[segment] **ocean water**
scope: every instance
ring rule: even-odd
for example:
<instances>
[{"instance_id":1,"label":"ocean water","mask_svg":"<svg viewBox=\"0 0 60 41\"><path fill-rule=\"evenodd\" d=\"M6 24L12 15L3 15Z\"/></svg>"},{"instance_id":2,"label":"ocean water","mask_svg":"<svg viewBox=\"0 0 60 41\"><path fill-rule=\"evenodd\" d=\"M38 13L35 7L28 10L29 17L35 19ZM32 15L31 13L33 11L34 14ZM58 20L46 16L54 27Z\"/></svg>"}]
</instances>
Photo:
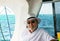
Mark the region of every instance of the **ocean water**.
<instances>
[{"instance_id":1,"label":"ocean water","mask_svg":"<svg viewBox=\"0 0 60 41\"><path fill-rule=\"evenodd\" d=\"M54 32L55 34L54 30L55 32L54 27L54 22L53 15L51 14L42 14L38 15L38 19L39 17L41 21L40 20L39 27L45 29L50 35L54 37L55 36Z\"/></svg>"},{"instance_id":2,"label":"ocean water","mask_svg":"<svg viewBox=\"0 0 60 41\"><path fill-rule=\"evenodd\" d=\"M55 32L54 25L54 21L53 14L42 14L38 15L38 19L39 17L41 20L41 21L39 25L40 28L44 28L51 36L55 36ZM56 35L58 31L59 33L60 31L60 14L56 14L55 18L56 16L56 21L55 19L56 23Z\"/></svg>"},{"instance_id":3,"label":"ocean water","mask_svg":"<svg viewBox=\"0 0 60 41\"><path fill-rule=\"evenodd\" d=\"M13 34L14 28L15 27L15 16L14 15L8 15L8 21L6 15L0 15L0 41L10 41L11 38ZM2 35L3 32L3 35ZM4 36L4 39L3 36ZM10 29L9 28L10 27ZM9 31L10 30L10 31ZM5 40L4 40L5 39Z\"/></svg>"}]
</instances>

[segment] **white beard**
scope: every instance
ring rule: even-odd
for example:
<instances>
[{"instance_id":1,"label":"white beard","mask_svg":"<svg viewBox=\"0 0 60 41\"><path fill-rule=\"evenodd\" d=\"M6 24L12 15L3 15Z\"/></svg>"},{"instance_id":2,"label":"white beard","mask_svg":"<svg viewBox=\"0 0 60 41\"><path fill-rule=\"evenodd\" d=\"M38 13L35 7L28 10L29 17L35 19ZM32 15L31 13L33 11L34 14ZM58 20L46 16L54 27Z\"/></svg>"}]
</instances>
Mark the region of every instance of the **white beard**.
<instances>
[{"instance_id":1,"label":"white beard","mask_svg":"<svg viewBox=\"0 0 60 41\"><path fill-rule=\"evenodd\" d=\"M31 28L27 27L29 28L26 28L32 32L37 28L35 27Z\"/></svg>"},{"instance_id":2,"label":"white beard","mask_svg":"<svg viewBox=\"0 0 60 41\"><path fill-rule=\"evenodd\" d=\"M31 28L26 28L29 30L31 30Z\"/></svg>"}]
</instances>

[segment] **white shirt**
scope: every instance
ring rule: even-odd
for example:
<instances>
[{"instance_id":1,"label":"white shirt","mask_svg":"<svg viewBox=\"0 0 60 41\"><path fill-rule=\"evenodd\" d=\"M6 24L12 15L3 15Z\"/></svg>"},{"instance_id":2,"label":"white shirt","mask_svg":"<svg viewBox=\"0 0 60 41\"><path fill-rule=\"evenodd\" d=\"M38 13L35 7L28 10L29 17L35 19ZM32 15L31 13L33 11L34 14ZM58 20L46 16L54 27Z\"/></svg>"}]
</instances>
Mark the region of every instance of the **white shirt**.
<instances>
[{"instance_id":1,"label":"white shirt","mask_svg":"<svg viewBox=\"0 0 60 41\"><path fill-rule=\"evenodd\" d=\"M37 30L36 30L32 33L29 32L28 29L25 29L21 36L21 41L50 41L50 40L55 38L52 37L45 31L43 29L37 28Z\"/></svg>"}]
</instances>

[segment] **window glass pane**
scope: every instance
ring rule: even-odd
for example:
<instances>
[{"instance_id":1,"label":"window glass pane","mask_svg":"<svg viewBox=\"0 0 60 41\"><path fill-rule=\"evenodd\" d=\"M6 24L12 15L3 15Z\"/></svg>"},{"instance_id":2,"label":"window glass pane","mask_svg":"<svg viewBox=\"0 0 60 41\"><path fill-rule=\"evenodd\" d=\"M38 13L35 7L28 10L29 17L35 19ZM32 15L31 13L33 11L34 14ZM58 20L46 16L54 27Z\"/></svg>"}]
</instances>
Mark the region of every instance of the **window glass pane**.
<instances>
[{"instance_id":1,"label":"window glass pane","mask_svg":"<svg viewBox=\"0 0 60 41\"><path fill-rule=\"evenodd\" d=\"M4 38L5 38L5 40L10 40L11 37L11 38L14 30L14 24L15 24L15 16L11 9L7 7L6 8L3 6L0 8L0 41L4 41ZM10 32L11 32L11 37L10 37ZM2 32L3 32L3 36L2 36ZM10 29L9 29L10 26ZM11 30L9 31L9 30ZM1 32L1 31L3 31ZM4 38L3 37L4 36Z\"/></svg>"},{"instance_id":2,"label":"window glass pane","mask_svg":"<svg viewBox=\"0 0 60 41\"><path fill-rule=\"evenodd\" d=\"M56 21L57 31L60 31L60 2L55 2L55 7L56 17Z\"/></svg>"},{"instance_id":3,"label":"window glass pane","mask_svg":"<svg viewBox=\"0 0 60 41\"><path fill-rule=\"evenodd\" d=\"M52 4L53 3L43 3L40 11L38 17L39 19L40 17L41 21L39 25L40 28L44 28L50 35L54 36L54 26L53 17Z\"/></svg>"}]
</instances>

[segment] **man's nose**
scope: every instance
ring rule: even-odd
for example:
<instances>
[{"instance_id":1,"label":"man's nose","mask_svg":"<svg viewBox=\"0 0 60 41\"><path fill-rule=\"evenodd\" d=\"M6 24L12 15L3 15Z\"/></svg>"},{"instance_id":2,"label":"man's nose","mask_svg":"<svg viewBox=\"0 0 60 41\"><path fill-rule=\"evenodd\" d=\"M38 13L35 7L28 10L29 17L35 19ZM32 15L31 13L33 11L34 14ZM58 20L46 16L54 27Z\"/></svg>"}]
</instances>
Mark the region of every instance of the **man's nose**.
<instances>
[{"instance_id":1,"label":"man's nose","mask_svg":"<svg viewBox=\"0 0 60 41\"><path fill-rule=\"evenodd\" d=\"M30 26L34 25L32 24L34 23L30 23Z\"/></svg>"}]
</instances>

